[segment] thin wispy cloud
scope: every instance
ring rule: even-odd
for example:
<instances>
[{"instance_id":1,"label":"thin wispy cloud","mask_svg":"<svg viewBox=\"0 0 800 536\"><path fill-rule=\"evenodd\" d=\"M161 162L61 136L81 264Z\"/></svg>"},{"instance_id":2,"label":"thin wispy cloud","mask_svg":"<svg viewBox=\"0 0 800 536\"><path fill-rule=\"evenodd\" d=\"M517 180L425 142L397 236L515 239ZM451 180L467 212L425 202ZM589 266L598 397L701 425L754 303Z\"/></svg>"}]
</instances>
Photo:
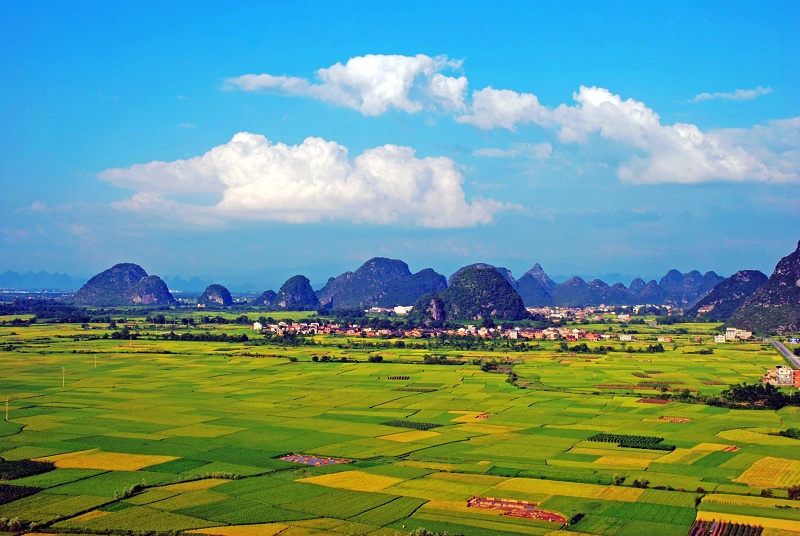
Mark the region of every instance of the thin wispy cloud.
<instances>
[{"instance_id":1,"label":"thin wispy cloud","mask_svg":"<svg viewBox=\"0 0 800 536\"><path fill-rule=\"evenodd\" d=\"M692 102L700 102L710 100L718 100L747 101L752 100L760 96L772 93L772 88L759 86L753 89L738 89L732 92L719 92L709 93L707 92L696 95Z\"/></svg>"},{"instance_id":2,"label":"thin wispy cloud","mask_svg":"<svg viewBox=\"0 0 800 536\"><path fill-rule=\"evenodd\" d=\"M476 156L495 158L527 158L537 160L545 160L550 157L553 149L552 144L545 142L540 144L522 143L514 143L509 149L487 148L476 150L472 153Z\"/></svg>"}]
</instances>

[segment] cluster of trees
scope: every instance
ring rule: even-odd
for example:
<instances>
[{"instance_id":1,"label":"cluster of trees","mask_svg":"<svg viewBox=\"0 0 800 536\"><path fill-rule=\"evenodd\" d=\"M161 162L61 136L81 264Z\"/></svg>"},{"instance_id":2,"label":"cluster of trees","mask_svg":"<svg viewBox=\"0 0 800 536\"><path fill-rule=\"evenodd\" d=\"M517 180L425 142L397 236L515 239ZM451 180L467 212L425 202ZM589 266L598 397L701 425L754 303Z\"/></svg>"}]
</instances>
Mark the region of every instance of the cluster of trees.
<instances>
[{"instance_id":1,"label":"cluster of trees","mask_svg":"<svg viewBox=\"0 0 800 536\"><path fill-rule=\"evenodd\" d=\"M734 385L723 391L718 396L693 393L686 389L673 393L663 393L658 396L662 399L673 400L690 403L697 403L733 409L778 409L788 406L800 406L800 392L795 392L791 394L787 394L777 387L770 384L754 384L748 385L743 383Z\"/></svg>"},{"instance_id":2,"label":"cluster of trees","mask_svg":"<svg viewBox=\"0 0 800 536\"><path fill-rule=\"evenodd\" d=\"M160 335L159 338L165 340L187 342L191 341L212 342L226 342L241 343L246 342L250 339L246 334L236 335L229 335L225 333L212 333L208 332L196 333L183 333L179 335L174 332Z\"/></svg>"},{"instance_id":3,"label":"cluster of trees","mask_svg":"<svg viewBox=\"0 0 800 536\"><path fill-rule=\"evenodd\" d=\"M92 315L83 307L76 307L66 303L49 299L42 299L38 298L30 299L22 299L18 298L11 302L0 303L0 315L33 315L33 319L31 322L41 321L57 323L81 323L88 322L92 319Z\"/></svg>"},{"instance_id":4,"label":"cluster of trees","mask_svg":"<svg viewBox=\"0 0 800 536\"><path fill-rule=\"evenodd\" d=\"M743 383L734 385L727 389L721 392L721 396L723 400L735 405L744 405L750 407L763 407L773 409L779 409L786 406L800 406L800 392L796 392L790 395L788 395L778 388L770 384L756 384L748 385Z\"/></svg>"},{"instance_id":5,"label":"cluster of trees","mask_svg":"<svg viewBox=\"0 0 800 536\"><path fill-rule=\"evenodd\" d=\"M348 362L347 357L343 356L337 359L332 358L331 356L327 355L319 356L315 355L311 357L313 362L322 362L326 363L335 362Z\"/></svg>"},{"instance_id":6,"label":"cluster of trees","mask_svg":"<svg viewBox=\"0 0 800 536\"><path fill-rule=\"evenodd\" d=\"M464 361L460 359L451 359L445 356L440 355L436 355L426 354L423 359L425 364L440 365L459 365L464 364Z\"/></svg>"},{"instance_id":7,"label":"cluster of trees","mask_svg":"<svg viewBox=\"0 0 800 536\"><path fill-rule=\"evenodd\" d=\"M617 443L620 447L670 451L675 450L675 446L662 443L664 438L663 437L625 434L616 434L598 433L586 439L589 441L613 443Z\"/></svg>"},{"instance_id":8,"label":"cluster of trees","mask_svg":"<svg viewBox=\"0 0 800 536\"><path fill-rule=\"evenodd\" d=\"M43 488L35 487L4 484L0 484L0 504L5 504L38 493Z\"/></svg>"},{"instance_id":9,"label":"cluster of trees","mask_svg":"<svg viewBox=\"0 0 800 536\"><path fill-rule=\"evenodd\" d=\"M570 347L567 342L561 342L559 350L563 352L583 353L598 354L605 354L616 349L612 346L604 346L590 347L585 343L581 343Z\"/></svg>"},{"instance_id":10,"label":"cluster of trees","mask_svg":"<svg viewBox=\"0 0 800 536\"><path fill-rule=\"evenodd\" d=\"M429 430L429 429L442 426L442 425L436 423L420 422L405 420L391 420L386 422L382 423L383 425L397 427L408 428L416 430Z\"/></svg>"},{"instance_id":11,"label":"cluster of trees","mask_svg":"<svg viewBox=\"0 0 800 536\"><path fill-rule=\"evenodd\" d=\"M260 344L272 344L286 347L289 346L293 347L302 346L314 346L318 344L316 342L312 337L306 336L300 333L293 332L289 332L282 335L274 333L269 333L265 334L263 340Z\"/></svg>"},{"instance_id":12,"label":"cluster of trees","mask_svg":"<svg viewBox=\"0 0 800 536\"><path fill-rule=\"evenodd\" d=\"M41 462L28 459L18 460L4 460L0 459L0 480L11 480L39 474L51 471L55 469L55 465L50 462Z\"/></svg>"}]
</instances>

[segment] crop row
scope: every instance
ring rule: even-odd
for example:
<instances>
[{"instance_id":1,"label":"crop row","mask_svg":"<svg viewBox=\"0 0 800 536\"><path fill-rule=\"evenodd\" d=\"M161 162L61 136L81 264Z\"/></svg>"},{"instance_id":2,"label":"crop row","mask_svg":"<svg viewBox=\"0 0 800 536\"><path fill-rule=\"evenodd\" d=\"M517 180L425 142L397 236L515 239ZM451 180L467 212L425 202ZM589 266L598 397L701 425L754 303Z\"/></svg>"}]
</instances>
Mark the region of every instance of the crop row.
<instances>
[{"instance_id":1,"label":"crop row","mask_svg":"<svg viewBox=\"0 0 800 536\"><path fill-rule=\"evenodd\" d=\"M663 442L664 437L623 434L616 434L598 433L586 439L589 441L599 442L618 443L626 442L627 443L652 444Z\"/></svg>"},{"instance_id":2,"label":"crop row","mask_svg":"<svg viewBox=\"0 0 800 536\"><path fill-rule=\"evenodd\" d=\"M624 434L612 434L600 433L592 436L587 439L588 441L614 443L617 443L619 447L630 448L635 448L665 451L674 451L676 446L662 443L664 437L634 435Z\"/></svg>"},{"instance_id":3,"label":"crop row","mask_svg":"<svg viewBox=\"0 0 800 536\"><path fill-rule=\"evenodd\" d=\"M23 486L16 486L4 484L0 484L0 504L12 502L21 498L30 496L42 490L39 488Z\"/></svg>"},{"instance_id":4,"label":"crop row","mask_svg":"<svg viewBox=\"0 0 800 536\"><path fill-rule=\"evenodd\" d=\"M383 423L384 425L389 426L405 428L409 428L417 430L427 430L433 428L442 426L442 425L434 423L418 422L406 420L391 420Z\"/></svg>"},{"instance_id":5,"label":"crop row","mask_svg":"<svg viewBox=\"0 0 800 536\"><path fill-rule=\"evenodd\" d=\"M52 463L46 462L40 462L27 459L10 461L0 459L0 480L11 480L39 474L54 470L56 466Z\"/></svg>"},{"instance_id":6,"label":"crop row","mask_svg":"<svg viewBox=\"0 0 800 536\"><path fill-rule=\"evenodd\" d=\"M759 526L755 526L743 524L711 521L699 521L698 519L689 531L689 536L704 536L708 535L721 536L757 536L761 535L763 528Z\"/></svg>"}]
</instances>

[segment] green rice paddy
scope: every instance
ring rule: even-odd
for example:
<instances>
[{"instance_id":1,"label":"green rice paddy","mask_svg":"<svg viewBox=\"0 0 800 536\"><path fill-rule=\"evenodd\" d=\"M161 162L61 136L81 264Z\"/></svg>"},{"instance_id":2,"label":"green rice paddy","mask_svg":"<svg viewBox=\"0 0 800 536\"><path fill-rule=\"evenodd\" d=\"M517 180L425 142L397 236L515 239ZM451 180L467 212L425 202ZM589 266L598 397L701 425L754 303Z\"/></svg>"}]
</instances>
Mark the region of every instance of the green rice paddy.
<instances>
[{"instance_id":1,"label":"green rice paddy","mask_svg":"<svg viewBox=\"0 0 800 536\"><path fill-rule=\"evenodd\" d=\"M706 495L738 497L758 496L762 490L739 479L743 473L764 457L800 462L800 441L770 434L800 424L798 408L774 410L733 410L686 403L649 404L639 400L659 395L659 388L715 394L734 383L758 381L765 370L784 363L778 353L761 343L712 345L707 325L682 325L705 339L695 343L693 332L676 336L663 353L636 352L657 340L658 329L644 327L629 351L581 355L559 351L559 342L544 342L524 352L436 351L471 363L457 366L422 364L425 350L381 349L382 363L366 362L371 350L339 347L344 340L319 335L319 345L288 348L241 344L102 339L106 326L34 325L30 327L0 327L0 403L9 398L9 422L0 421L0 457L11 460L53 457L56 470L2 483L43 488L38 494L0 505L0 517L17 517L43 531L107 534L116 531L181 531L231 525L278 523L288 526L281 534L395 534L421 527L458 534L546 534L563 529L555 523L500 515L499 511L465 508L470 496L483 496L540 502L541 507L577 520L568 530L591 534L687 534L699 511L725 513L743 511L750 516L782 520L800 532L800 508L700 500ZM661 437L677 449L671 453L587 440L598 433ZM322 466L302 465L277 459L291 453L348 459L352 463ZM507 382L506 374L483 372L473 359L512 361L519 387ZM257 338L246 326L222 325L215 330ZM386 425L403 421L436 424L425 431ZM351 362L313 362L312 357L325 354ZM786 488L772 489L775 500L787 498ZM695 353L713 347L713 354Z\"/></svg>"}]
</instances>

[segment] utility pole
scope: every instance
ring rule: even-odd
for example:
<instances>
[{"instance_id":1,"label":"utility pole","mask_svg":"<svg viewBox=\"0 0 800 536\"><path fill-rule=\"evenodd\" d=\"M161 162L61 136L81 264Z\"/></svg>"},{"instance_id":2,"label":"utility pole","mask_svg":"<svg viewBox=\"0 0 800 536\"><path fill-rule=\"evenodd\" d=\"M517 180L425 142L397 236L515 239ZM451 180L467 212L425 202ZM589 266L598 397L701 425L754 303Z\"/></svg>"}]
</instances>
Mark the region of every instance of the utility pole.
<instances>
[{"instance_id":1,"label":"utility pole","mask_svg":"<svg viewBox=\"0 0 800 536\"><path fill-rule=\"evenodd\" d=\"M6 410L5 421L8 422L9 418L9 399L7 398L5 402L6 406Z\"/></svg>"}]
</instances>

